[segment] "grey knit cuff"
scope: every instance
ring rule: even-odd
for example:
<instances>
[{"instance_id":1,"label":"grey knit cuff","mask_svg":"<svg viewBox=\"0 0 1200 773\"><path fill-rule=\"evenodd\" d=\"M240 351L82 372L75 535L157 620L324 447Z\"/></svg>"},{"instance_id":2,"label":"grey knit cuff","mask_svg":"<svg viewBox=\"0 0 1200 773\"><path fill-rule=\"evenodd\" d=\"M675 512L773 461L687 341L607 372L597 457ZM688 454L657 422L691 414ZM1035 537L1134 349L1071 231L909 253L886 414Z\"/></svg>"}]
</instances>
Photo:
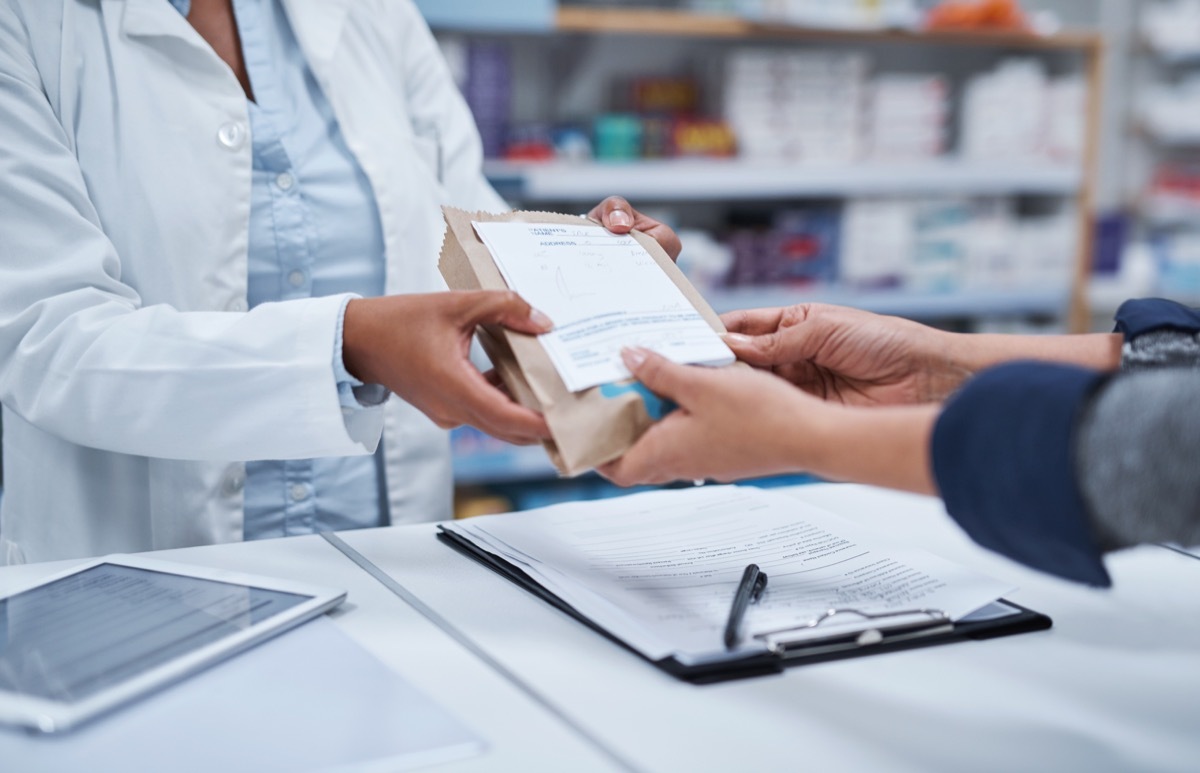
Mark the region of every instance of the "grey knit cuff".
<instances>
[{"instance_id":1,"label":"grey knit cuff","mask_svg":"<svg viewBox=\"0 0 1200 773\"><path fill-rule=\"evenodd\" d=\"M1184 368L1200 368L1200 334L1168 329L1164 329L1145 333L1124 344L1122 350L1122 371L1137 371L1167 367Z\"/></svg>"},{"instance_id":2,"label":"grey knit cuff","mask_svg":"<svg viewBox=\"0 0 1200 773\"><path fill-rule=\"evenodd\" d=\"M1101 550L1108 551L1140 543L1169 541L1187 545L1200 544L1200 478L1195 471L1195 461L1200 453L1200 412L1194 410L1196 395L1200 393L1200 374L1192 362L1188 368L1160 368L1114 377L1091 402L1083 414L1076 435L1076 473Z\"/></svg>"}]
</instances>

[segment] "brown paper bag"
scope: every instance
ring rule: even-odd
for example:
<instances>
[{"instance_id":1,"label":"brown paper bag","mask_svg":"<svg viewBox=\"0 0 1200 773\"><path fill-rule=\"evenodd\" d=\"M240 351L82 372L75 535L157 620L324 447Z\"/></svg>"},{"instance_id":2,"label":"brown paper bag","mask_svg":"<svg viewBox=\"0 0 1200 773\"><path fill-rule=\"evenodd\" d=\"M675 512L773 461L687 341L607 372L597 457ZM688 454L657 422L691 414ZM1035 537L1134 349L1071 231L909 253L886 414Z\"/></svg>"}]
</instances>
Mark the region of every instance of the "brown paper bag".
<instances>
[{"instance_id":1,"label":"brown paper bag","mask_svg":"<svg viewBox=\"0 0 1200 773\"><path fill-rule=\"evenodd\" d=\"M479 339L511 395L521 404L544 414L554 440L543 443L552 461L562 475L574 476L621 456L653 422L640 391L616 385L604 385L573 393L568 390L538 338L491 325L480 328ZM449 207L442 207L447 227L438 267L451 290L509 289L487 246L480 240L471 222L517 222L580 225L581 217L551 213L522 211L503 214L471 213ZM635 230L634 236L717 333L726 332L718 317L654 239Z\"/></svg>"}]
</instances>

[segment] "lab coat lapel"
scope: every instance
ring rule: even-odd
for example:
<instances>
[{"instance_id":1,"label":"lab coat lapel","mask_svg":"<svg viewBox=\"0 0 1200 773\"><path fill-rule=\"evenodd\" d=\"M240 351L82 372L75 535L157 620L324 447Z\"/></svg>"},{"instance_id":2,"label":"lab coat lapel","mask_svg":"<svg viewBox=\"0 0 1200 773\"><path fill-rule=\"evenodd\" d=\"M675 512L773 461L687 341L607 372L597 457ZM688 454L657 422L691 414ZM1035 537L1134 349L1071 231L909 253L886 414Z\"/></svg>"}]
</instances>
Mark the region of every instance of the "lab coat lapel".
<instances>
[{"instance_id":1,"label":"lab coat lapel","mask_svg":"<svg viewBox=\"0 0 1200 773\"><path fill-rule=\"evenodd\" d=\"M202 44L203 40L185 18L167 0L102 0L106 12L117 11L121 13L121 32L131 38L170 37L182 39L194 44Z\"/></svg>"},{"instance_id":2,"label":"lab coat lapel","mask_svg":"<svg viewBox=\"0 0 1200 773\"><path fill-rule=\"evenodd\" d=\"M348 9L349 0L321 0L317 2L310 0L283 0L283 5L294 33L311 66L315 61L326 62L332 58L337 46Z\"/></svg>"},{"instance_id":3,"label":"lab coat lapel","mask_svg":"<svg viewBox=\"0 0 1200 773\"><path fill-rule=\"evenodd\" d=\"M106 17L119 19L119 33L150 48L159 50L178 66L187 69L193 86L204 84L218 93L229 93L232 88L240 94L241 88L229 66L219 58L209 45L182 15L166 0L101 0Z\"/></svg>"}]
</instances>

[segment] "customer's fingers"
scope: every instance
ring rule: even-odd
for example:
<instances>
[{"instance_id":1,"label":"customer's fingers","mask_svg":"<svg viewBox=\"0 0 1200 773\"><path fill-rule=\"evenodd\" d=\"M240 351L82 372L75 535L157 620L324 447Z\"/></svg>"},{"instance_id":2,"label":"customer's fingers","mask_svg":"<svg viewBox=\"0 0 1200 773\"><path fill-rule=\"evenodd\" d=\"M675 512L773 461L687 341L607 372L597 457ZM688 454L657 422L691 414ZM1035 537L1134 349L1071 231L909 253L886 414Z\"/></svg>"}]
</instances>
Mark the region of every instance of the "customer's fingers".
<instances>
[{"instance_id":1,"label":"customer's fingers","mask_svg":"<svg viewBox=\"0 0 1200 773\"><path fill-rule=\"evenodd\" d=\"M597 468L599 474L619 486L649 485L668 483L681 477L674 470L673 451L688 439L680 434L683 427L684 417L673 414L652 427L621 457Z\"/></svg>"},{"instance_id":2,"label":"customer's fingers","mask_svg":"<svg viewBox=\"0 0 1200 773\"><path fill-rule=\"evenodd\" d=\"M779 327L783 319L785 307L741 310L734 311L721 315L721 321L729 332L746 336L755 336L775 332Z\"/></svg>"},{"instance_id":3,"label":"customer's fingers","mask_svg":"<svg viewBox=\"0 0 1200 773\"><path fill-rule=\"evenodd\" d=\"M686 407L690 402L698 379L704 376L701 368L679 365L647 349L636 347L628 347L622 350L622 358L634 377L654 393Z\"/></svg>"}]
</instances>

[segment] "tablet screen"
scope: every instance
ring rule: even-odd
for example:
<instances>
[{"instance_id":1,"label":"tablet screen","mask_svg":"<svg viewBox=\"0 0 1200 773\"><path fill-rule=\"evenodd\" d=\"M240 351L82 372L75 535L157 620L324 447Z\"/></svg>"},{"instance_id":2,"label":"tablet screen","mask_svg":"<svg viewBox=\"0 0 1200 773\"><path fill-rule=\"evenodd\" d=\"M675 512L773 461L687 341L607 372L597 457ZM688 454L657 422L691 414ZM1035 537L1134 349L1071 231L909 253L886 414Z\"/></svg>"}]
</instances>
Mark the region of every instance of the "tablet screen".
<instances>
[{"instance_id":1,"label":"tablet screen","mask_svg":"<svg viewBox=\"0 0 1200 773\"><path fill-rule=\"evenodd\" d=\"M240 631L313 598L303 595L113 564L104 563L0 601L0 690L66 703L75 702Z\"/></svg>"}]
</instances>

